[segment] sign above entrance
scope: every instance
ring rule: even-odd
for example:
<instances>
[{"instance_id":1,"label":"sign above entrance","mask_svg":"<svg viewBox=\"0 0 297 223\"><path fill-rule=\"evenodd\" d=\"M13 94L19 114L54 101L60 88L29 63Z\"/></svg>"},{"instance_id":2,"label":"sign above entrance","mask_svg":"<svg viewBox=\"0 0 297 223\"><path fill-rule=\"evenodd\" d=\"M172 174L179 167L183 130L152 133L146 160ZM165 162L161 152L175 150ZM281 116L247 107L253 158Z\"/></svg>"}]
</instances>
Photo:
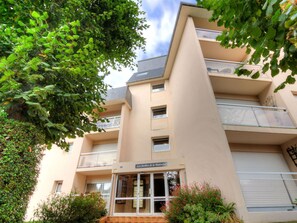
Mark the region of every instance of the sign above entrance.
<instances>
[{"instance_id":1,"label":"sign above entrance","mask_svg":"<svg viewBox=\"0 0 297 223\"><path fill-rule=\"evenodd\" d=\"M149 163L137 164L136 163L135 168L144 168L159 167L163 167L168 165L168 163L166 162L156 162L154 163Z\"/></svg>"}]
</instances>

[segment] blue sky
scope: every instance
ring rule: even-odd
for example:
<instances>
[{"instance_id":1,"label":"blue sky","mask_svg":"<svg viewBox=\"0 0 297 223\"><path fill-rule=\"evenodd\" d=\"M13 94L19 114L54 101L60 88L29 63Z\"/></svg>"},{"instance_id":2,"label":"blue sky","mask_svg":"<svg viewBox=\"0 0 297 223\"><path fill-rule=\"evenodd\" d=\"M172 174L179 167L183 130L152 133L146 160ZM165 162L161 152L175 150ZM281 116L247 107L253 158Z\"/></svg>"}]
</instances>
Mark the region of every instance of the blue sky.
<instances>
[{"instance_id":1,"label":"blue sky","mask_svg":"<svg viewBox=\"0 0 297 223\"><path fill-rule=\"evenodd\" d=\"M167 54L169 45L171 40L172 33L174 28L175 22L179 7L181 2L196 4L196 0L142 0L142 9L146 14L146 18L147 22L150 27L144 32L144 36L146 40L145 52L139 50L137 53L137 60L139 60L159 56ZM136 72L136 68L133 70L125 68L121 72L115 71L111 71L111 74L105 79L106 83L113 87L117 87L124 86L132 74Z\"/></svg>"}]
</instances>

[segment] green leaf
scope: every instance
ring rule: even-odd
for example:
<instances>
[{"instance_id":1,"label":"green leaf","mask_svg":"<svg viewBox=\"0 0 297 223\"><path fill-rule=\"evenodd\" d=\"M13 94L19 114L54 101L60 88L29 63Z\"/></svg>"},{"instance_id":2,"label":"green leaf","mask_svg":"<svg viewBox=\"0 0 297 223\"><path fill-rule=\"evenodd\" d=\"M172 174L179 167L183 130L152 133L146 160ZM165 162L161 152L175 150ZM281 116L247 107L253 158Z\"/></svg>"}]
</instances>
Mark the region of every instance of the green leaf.
<instances>
[{"instance_id":1,"label":"green leaf","mask_svg":"<svg viewBox=\"0 0 297 223\"><path fill-rule=\"evenodd\" d=\"M38 17L39 19L40 15L38 12L34 11L31 13L31 15L32 17L37 19Z\"/></svg>"},{"instance_id":2,"label":"green leaf","mask_svg":"<svg viewBox=\"0 0 297 223\"><path fill-rule=\"evenodd\" d=\"M256 79L260 77L260 72L258 71L250 77L253 79Z\"/></svg>"},{"instance_id":3,"label":"green leaf","mask_svg":"<svg viewBox=\"0 0 297 223\"><path fill-rule=\"evenodd\" d=\"M274 38L276 34L276 30L272 27L270 26L268 29L268 31L266 35L267 38L269 39L273 39Z\"/></svg>"},{"instance_id":4,"label":"green leaf","mask_svg":"<svg viewBox=\"0 0 297 223\"><path fill-rule=\"evenodd\" d=\"M269 63L267 63L263 66L262 71L264 73L266 73L269 69Z\"/></svg>"},{"instance_id":5,"label":"green leaf","mask_svg":"<svg viewBox=\"0 0 297 223\"><path fill-rule=\"evenodd\" d=\"M273 12L273 5L278 1L276 0L269 0L270 2L267 8L266 12L266 16L271 16Z\"/></svg>"},{"instance_id":6,"label":"green leaf","mask_svg":"<svg viewBox=\"0 0 297 223\"><path fill-rule=\"evenodd\" d=\"M297 18L297 9L296 11L290 18L290 20L297 22L295 21Z\"/></svg>"},{"instance_id":7,"label":"green leaf","mask_svg":"<svg viewBox=\"0 0 297 223\"><path fill-rule=\"evenodd\" d=\"M19 19L18 24L18 25L24 27L26 25L21 21Z\"/></svg>"},{"instance_id":8,"label":"green leaf","mask_svg":"<svg viewBox=\"0 0 297 223\"><path fill-rule=\"evenodd\" d=\"M290 84L294 84L296 81L296 80L293 76L289 75L288 77L287 75L286 82L286 83Z\"/></svg>"},{"instance_id":9,"label":"green leaf","mask_svg":"<svg viewBox=\"0 0 297 223\"><path fill-rule=\"evenodd\" d=\"M14 54L10 54L7 58L7 61L11 63L15 61L18 57L17 58L16 54L12 53Z\"/></svg>"},{"instance_id":10,"label":"green leaf","mask_svg":"<svg viewBox=\"0 0 297 223\"><path fill-rule=\"evenodd\" d=\"M254 28L252 33L255 38L259 38L261 36L262 32L260 28L258 27L256 27Z\"/></svg>"}]
</instances>

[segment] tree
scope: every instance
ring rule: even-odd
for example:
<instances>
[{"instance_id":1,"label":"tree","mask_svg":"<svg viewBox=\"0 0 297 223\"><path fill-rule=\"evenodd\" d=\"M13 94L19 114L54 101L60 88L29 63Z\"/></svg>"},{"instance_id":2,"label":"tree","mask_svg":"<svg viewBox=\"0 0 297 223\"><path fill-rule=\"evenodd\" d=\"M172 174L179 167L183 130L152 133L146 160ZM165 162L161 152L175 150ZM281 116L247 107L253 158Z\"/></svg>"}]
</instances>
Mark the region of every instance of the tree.
<instances>
[{"instance_id":1,"label":"tree","mask_svg":"<svg viewBox=\"0 0 297 223\"><path fill-rule=\"evenodd\" d=\"M34 1L22 0L0 0L0 103L8 114L9 118L31 123L36 126L45 136L47 146L55 143L66 149L65 137L81 136L85 131L97 130L96 123L98 116L95 111L100 111L106 89L103 79L105 75L98 75L98 71L106 74L109 67L119 69L121 65L132 66L135 55L135 50L144 44L144 38L140 35L147 26L137 3L131 0L56 0L52 1L38 0Z\"/></svg>"},{"instance_id":2,"label":"tree","mask_svg":"<svg viewBox=\"0 0 297 223\"><path fill-rule=\"evenodd\" d=\"M286 80L275 89L276 91L284 88L286 84L295 84L295 76L297 73L297 0L261 0L257 1L251 0L242 1L230 0L197 0L198 5L212 11L211 21L216 21L218 25L226 28L218 38L222 46L234 48L237 47L246 47L246 52L252 55L247 62L251 64L258 64L261 60L263 63L262 73L266 73L269 69L273 78L281 72L287 72ZM243 69L239 69L236 71L238 75L251 75L251 72ZM259 78L260 72L256 72L251 78Z\"/></svg>"},{"instance_id":3,"label":"tree","mask_svg":"<svg viewBox=\"0 0 297 223\"><path fill-rule=\"evenodd\" d=\"M66 137L82 136L84 132L98 130L95 123L100 119L99 114L102 109L107 86L102 82L109 68L118 69L122 66L132 66L135 56L135 50L145 44L141 33L147 26L143 14L139 9L139 4L132 0L33 0L0 0L0 119L1 123L0 148L0 216L0 222L21 222L27 205L29 195L33 191L38 171L38 163L45 144L49 147L54 143L67 150Z\"/></svg>"}]
</instances>

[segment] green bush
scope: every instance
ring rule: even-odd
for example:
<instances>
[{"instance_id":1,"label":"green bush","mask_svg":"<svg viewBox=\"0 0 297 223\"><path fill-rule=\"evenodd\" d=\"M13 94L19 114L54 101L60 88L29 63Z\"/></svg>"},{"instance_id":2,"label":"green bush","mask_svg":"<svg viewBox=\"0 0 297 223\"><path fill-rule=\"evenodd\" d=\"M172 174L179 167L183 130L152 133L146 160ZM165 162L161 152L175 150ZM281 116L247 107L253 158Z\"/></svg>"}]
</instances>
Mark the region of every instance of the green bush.
<instances>
[{"instance_id":1,"label":"green bush","mask_svg":"<svg viewBox=\"0 0 297 223\"><path fill-rule=\"evenodd\" d=\"M167 219L171 223L212 223L233 222L233 223L242 222L236 216L234 212L235 211L235 207L234 203L226 204L223 199L221 195L221 191L217 188L212 187L207 183L201 185L195 184L191 187L185 186L187 187L177 188L174 192L174 197L167 206L164 207L163 210Z\"/></svg>"},{"instance_id":2,"label":"green bush","mask_svg":"<svg viewBox=\"0 0 297 223\"><path fill-rule=\"evenodd\" d=\"M22 222L26 210L30 195L33 191L35 186L38 174L38 166L41 156L43 148L40 145L44 143L44 138L39 133L34 126L28 123L24 123L10 119L8 119L6 113L0 108L0 223L17 223Z\"/></svg>"},{"instance_id":3,"label":"green bush","mask_svg":"<svg viewBox=\"0 0 297 223\"><path fill-rule=\"evenodd\" d=\"M49 197L47 201L41 204L35 212L34 216L39 222L46 223L95 223L98 219L106 214L105 202L99 193L94 193L87 195L78 195L72 194L60 195L53 195Z\"/></svg>"}]
</instances>

